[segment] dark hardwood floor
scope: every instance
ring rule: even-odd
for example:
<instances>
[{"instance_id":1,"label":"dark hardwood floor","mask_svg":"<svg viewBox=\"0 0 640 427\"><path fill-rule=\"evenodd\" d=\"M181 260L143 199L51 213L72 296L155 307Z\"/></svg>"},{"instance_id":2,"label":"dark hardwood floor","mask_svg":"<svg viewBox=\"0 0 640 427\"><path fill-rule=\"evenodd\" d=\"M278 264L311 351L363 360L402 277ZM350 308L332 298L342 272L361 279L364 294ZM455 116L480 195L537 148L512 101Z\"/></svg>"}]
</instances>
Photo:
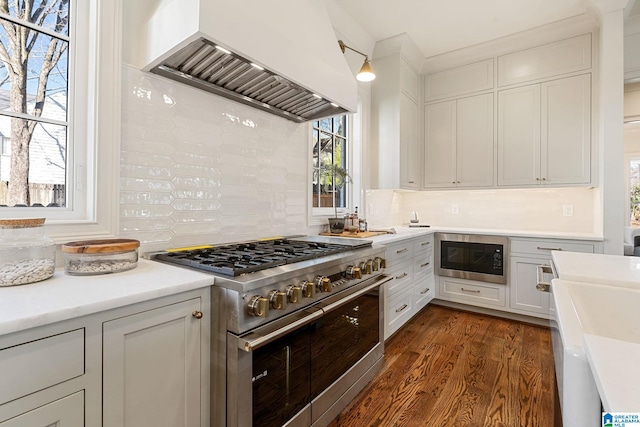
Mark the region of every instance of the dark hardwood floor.
<instances>
[{"instance_id":1,"label":"dark hardwood floor","mask_svg":"<svg viewBox=\"0 0 640 427\"><path fill-rule=\"evenodd\" d=\"M556 390L550 332L548 328L433 305L429 305L385 343L385 364L383 369L373 380L330 425L330 427L409 426L429 426L554 427L554 402Z\"/></svg>"}]
</instances>

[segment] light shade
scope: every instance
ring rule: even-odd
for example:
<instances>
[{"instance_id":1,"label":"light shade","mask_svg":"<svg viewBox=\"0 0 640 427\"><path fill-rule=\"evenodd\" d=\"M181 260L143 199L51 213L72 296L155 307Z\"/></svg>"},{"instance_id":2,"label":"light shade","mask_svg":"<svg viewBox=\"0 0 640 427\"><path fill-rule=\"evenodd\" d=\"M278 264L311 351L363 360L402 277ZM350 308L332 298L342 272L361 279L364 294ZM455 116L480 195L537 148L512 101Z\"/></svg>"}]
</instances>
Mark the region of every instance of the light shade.
<instances>
[{"instance_id":1,"label":"light shade","mask_svg":"<svg viewBox=\"0 0 640 427\"><path fill-rule=\"evenodd\" d=\"M374 74L369 61L366 58L365 61L359 72L356 77L357 80L364 82L368 82L374 80L376 76Z\"/></svg>"}]
</instances>

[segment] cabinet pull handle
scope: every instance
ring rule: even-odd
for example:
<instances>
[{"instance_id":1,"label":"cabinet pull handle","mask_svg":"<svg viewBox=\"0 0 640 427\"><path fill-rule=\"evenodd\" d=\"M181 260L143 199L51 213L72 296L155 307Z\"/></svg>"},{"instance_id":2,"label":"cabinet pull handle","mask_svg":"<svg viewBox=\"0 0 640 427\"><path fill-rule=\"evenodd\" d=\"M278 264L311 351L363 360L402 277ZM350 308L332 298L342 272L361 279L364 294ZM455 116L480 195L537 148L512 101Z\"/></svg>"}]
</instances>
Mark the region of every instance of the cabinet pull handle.
<instances>
[{"instance_id":1,"label":"cabinet pull handle","mask_svg":"<svg viewBox=\"0 0 640 427\"><path fill-rule=\"evenodd\" d=\"M431 264L428 262L425 263L420 265L420 267L425 267Z\"/></svg>"},{"instance_id":2,"label":"cabinet pull handle","mask_svg":"<svg viewBox=\"0 0 640 427\"><path fill-rule=\"evenodd\" d=\"M400 250L399 251L398 249L396 253L398 254L407 252L409 250L406 248Z\"/></svg>"},{"instance_id":3,"label":"cabinet pull handle","mask_svg":"<svg viewBox=\"0 0 640 427\"><path fill-rule=\"evenodd\" d=\"M193 317L197 319L201 319L203 317L203 313L200 311L194 311L192 314Z\"/></svg>"},{"instance_id":4,"label":"cabinet pull handle","mask_svg":"<svg viewBox=\"0 0 640 427\"><path fill-rule=\"evenodd\" d=\"M426 288L426 289L419 293L421 294L425 294L429 292L430 290L430 288Z\"/></svg>"},{"instance_id":5,"label":"cabinet pull handle","mask_svg":"<svg viewBox=\"0 0 640 427\"><path fill-rule=\"evenodd\" d=\"M562 251L562 248L556 248L542 247L538 246L537 249L540 250L558 251Z\"/></svg>"},{"instance_id":6,"label":"cabinet pull handle","mask_svg":"<svg viewBox=\"0 0 640 427\"><path fill-rule=\"evenodd\" d=\"M413 184L416 182L414 181L408 181L409 184Z\"/></svg>"},{"instance_id":7,"label":"cabinet pull handle","mask_svg":"<svg viewBox=\"0 0 640 427\"><path fill-rule=\"evenodd\" d=\"M406 273L401 274L400 276L396 276L396 279L400 279L405 277L409 274L405 272Z\"/></svg>"},{"instance_id":8,"label":"cabinet pull handle","mask_svg":"<svg viewBox=\"0 0 640 427\"><path fill-rule=\"evenodd\" d=\"M420 245L422 246L425 246L430 244L432 242L426 241L428 242L424 242Z\"/></svg>"},{"instance_id":9,"label":"cabinet pull handle","mask_svg":"<svg viewBox=\"0 0 640 427\"><path fill-rule=\"evenodd\" d=\"M473 290L462 288L461 289L462 292L475 293L479 293L482 291L478 290Z\"/></svg>"},{"instance_id":10,"label":"cabinet pull handle","mask_svg":"<svg viewBox=\"0 0 640 427\"><path fill-rule=\"evenodd\" d=\"M408 306L409 305L405 304L403 306L395 310L396 313L398 313L402 311L408 307Z\"/></svg>"}]
</instances>

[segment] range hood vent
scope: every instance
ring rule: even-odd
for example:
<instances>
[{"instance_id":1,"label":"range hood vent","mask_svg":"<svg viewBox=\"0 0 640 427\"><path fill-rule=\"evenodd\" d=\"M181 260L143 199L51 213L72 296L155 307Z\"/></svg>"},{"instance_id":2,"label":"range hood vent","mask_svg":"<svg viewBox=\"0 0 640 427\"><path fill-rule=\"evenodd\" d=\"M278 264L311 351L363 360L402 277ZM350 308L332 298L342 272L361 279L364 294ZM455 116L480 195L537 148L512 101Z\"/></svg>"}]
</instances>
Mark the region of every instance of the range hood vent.
<instances>
[{"instance_id":1,"label":"range hood vent","mask_svg":"<svg viewBox=\"0 0 640 427\"><path fill-rule=\"evenodd\" d=\"M352 71L339 46L324 0L146 0L126 3L130 9L128 15L136 25L129 25L136 43L129 47L142 69L239 102L299 123L357 110L357 84Z\"/></svg>"},{"instance_id":2,"label":"range hood vent","mask_svg":"<svg viewBox=\"0 0 640 427\"><path fill-rule=\"evenodd\" d=\"M223 48L219 48L213 43L202 37L164 60L162 64L155 67L149 71L163 76L280 116L296 122L303 122L322 118L347 112L347 110L269 70Z\"/></svg>"}]
</instances>

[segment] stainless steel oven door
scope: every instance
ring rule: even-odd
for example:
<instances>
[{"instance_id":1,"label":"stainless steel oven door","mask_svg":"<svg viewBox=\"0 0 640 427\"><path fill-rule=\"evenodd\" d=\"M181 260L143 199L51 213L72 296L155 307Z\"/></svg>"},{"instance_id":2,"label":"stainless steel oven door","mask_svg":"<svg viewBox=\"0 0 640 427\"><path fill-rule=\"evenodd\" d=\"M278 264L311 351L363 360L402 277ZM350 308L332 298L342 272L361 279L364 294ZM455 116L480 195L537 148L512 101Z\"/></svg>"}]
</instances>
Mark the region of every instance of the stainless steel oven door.
<instances>
[{"instance_id":1,"label":"stainless steel oven door","mask_svg":"<svg viewBox=\"0 0 640 427\"><path fill-rule=\"evenodd\" d=\"M378 359L383 357L380 286L388 280L388 276L381 275L362 282L350 288L331 296L315 305L270 323L241 336L227 333L227 426L251 427L310 426L327 410L321 410L323 405L318 405L318 411L312 408L312 401L343 378L352 381L345 373L373 350L380 347ZM340 384L335 390L350 389L348 385ZM335 398L324 406L334 408Z\"/></svg>"}]
</instances>

